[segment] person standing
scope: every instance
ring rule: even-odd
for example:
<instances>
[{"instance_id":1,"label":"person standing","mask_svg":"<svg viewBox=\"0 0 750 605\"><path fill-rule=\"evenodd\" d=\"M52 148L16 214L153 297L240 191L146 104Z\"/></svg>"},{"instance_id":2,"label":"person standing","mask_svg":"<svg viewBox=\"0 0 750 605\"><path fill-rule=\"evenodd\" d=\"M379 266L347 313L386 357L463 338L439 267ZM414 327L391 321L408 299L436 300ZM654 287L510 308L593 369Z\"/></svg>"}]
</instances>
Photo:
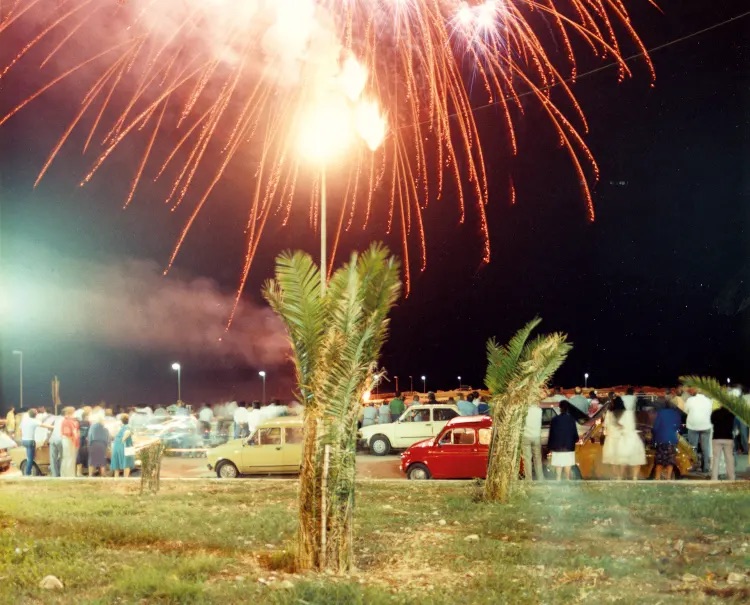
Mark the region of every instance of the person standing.
<instances>
[{"instance_id":1,"label":"person standing","mask_svg":"<svg viewBox=\"0 0 750 605\"><path fill-rule=\"evenodd\" d=\"M569 413L570 404L567 400L563 400L558 403L560 413L551 420L548 441L548 447L552 453L551 464L555 469L556 479L560 481L564 472L566 480L571 480L571 469L576 465L575 446L578 440L577 426L573 416Z\"/></svg>"},{"instance_id":2,"label":"person standing","mask_svg":"<svg viewBox=\"0 0 750 605\"><path fill-rule=\"evenodd\" d=\"M204 404L199 413L198 417L201 424L202 430L205 436L210 435L211 429L211 423L214 417L213 411L208 404Z\"/></svg>"},{"instance_id":3,"label":"person standing","mask_svg":"<svg viewBox=\"0 0 750 605\"><path fill-rule=\"evenodd\" d=\"M663 407L657 411L652 430L652 434L655 450L655 463L654 480L660 480L664 478L668 480L673 479L673 470L676 460L677 445L679 437L678 433L681 422L680 414L673 401L667 397Z\"/></svg>"},{"instance_id":4,"label":"person standing","mask_svg":"<svg viewBox=\"0 0 750 605\"><path fill-rule=\"evenodd\" d=\"M39 428L53 430L55 426L38 421L36 409L31 408L23 417L20 424L21 440L22 444L26 449L26 460L25 473L27 476L31 475L35 467L36 437L36 433Z\"/></svg>"},{"instance_id":5,"label":"person standing","mask_svg":"<svg viewBox=\"0 0 750 605\"><path fill-rule=\"evenodd\" d=\"M80 444L80 437L78 421L74 417L75 409L69 406L63 409L64 417L62 423L61 433L62 439L62 460L60 477L75 477L76 473L76 463L78 451Z\"/></svg>"},{"instance_id":6,"label":"person standing","mask_svg":"<svg viewBox=\"0 0 750 605\"><path fill-rule=\"evenodd\" d=\"M8 434L12 437L15 437L16 424L15 413L15 408L11 407L6 416L6 420L5 429Z\"/></svg>"},{"instance_id":7,"label":"person standing","mask_svg":"<svg viewBox=\"0 0 750 605\"><path fill-rule=\"evenodd\" d=\"M239 403L233 415L234 425L234 437L235 439L247 437L249 433L249 414L244 401Z\"/></svg>"},{"instance_id":8,"label":"person standing","mask_svg":"<svg viewBox=\"0 0 750 605\"><path fill-rule=\"evenodd\" d=\"M88 434L91 426L90 419L91 408L87 406L82 409L81 419L79 423L79 427L80 445L78 451L76 463L76 476L83 477L83 468L88 466Z\"/></svg>"},{"instance_id":9,"label":"person standing","mask_svg":"<svg viewBox=\"0 0 750 605\"><path fill-rule=\"evenodd\" d=\"M575 392L574 396L570 399L569 403L583 413L588 416L589 402L584 395L583 397L583 391L581 387L575 387Z\"/></svg>"},{"instance_id":10,"label":"person standing","mask_svg":"<svg viewBox=\"0 0 750 605\"><path fill-rule=\"evenodd\" d=\"M379 408L378 413L378 424L386 424L391 423L391 418L389 401L388 403L385 399Z\"/></svg>"},{"instance_id":11,"label":"person standing","mask_svg":"<svg viewBox=\"0 0 750 605\"><path fill-rule=\"evenodd\" d=\"M636 410L637 399L634 393L635 393L634 388L628 387L626 391L626 395L621 398L625 408L625 410L635 412Z\"/></svg>"},{"instance_id":12,"label":"person standing","mask_svg":"<svg viewBox=\"0 0 750 605\"><path fill-rule=\"evenodd\" d=\"M702 460L701 471L707 474L710 470L711 428L712 430L711 416L713 409L713 403L709 398L701 393L698 393L688 398L685 404L685 412L687 413L686 426L688 430L688 440L690 444L696 452L699 444L702 452Z\"/></svg>"},{"instance_id":13,"label":"person standing","mask_svg":"<svg viewBox=\"0 0 750 605\"><path fill-rule=\"evenodd\" d=\"M132 434L128 425L129 419L128 414L123 414L120 418L122 425L114 439L112 445L111 462L110 466L115 478L119 478L119 472L122 471L125 478L129 477L131 469L135 467L135 458L132 452L133 448Z\"/></svg>"},{"instance_id":14,"label":"person standing","mask_svg":"<svg viewBox=\"0 0 750 605\"><path fill-rule=\"evenodd\" d=\"M479 415L490 415L490 408L489 403L485 401L484 396L479 396L477 403L476 401L477 409L476 413Z\"/></svg>"},{"instance_id":15,"label":"person standing","mask_svg":"<svg viewBox=\"0 0 750 605\"><path fill-rule=\"evenodd\" d=\"M617 450L615 456L616 464L622 469L630 466L631 476L634 481L638 479L640 467L646 464L646 454L644 444L637 430L635 413L635 409L623 409L618 419L619 424L621 428L621 433L617 445ZM623 408L626 406L623 401Z\"/></svg>"},{"instance_id":16,"label":"person standing","mask_svg":"<svg viewBox=\"0 0 750 605\"><path fill-rule=\"evenodd\" d=\"M376 423L378 412L372 404L368 402L365 406L363 410L362 421L362 427L370 426Z\"/></svg>"},{"instance_id":17,"label":"person standing","mask_svg":"<svg viewBox=\"0 0 750 605\"><path fill-rule=\"evenodd\" d=\"M110 434L103 422L103 412L100 410L96 410L91 414L92 422L88 435L88 465L89 477L93 477L95 469L99 468L101 477L106 476L106 454L110 439Z\"/></svg>"},{"instance_id":18,"label":"person standing","mask_svg":"<svg viewBox=\"0 0 750 605\"><path fill-rule=\"evenodd\" d=\"M734 441L733 434L735 417L727 408L721 407L711 413L711 422L713 426L711 480L718 480L721 455L723 454L727 473L728 480L732 481L736 480L735 471L734 448Z\"/></svg>"},{"instance_id":19,"label":"person standing","mask_svg":"<svg viewBox=\"0 0 750 605\"><path fill-rule=\"evenodd\" d=\"M49 461L50 475L53 477L60 477L63 451L62 448L62 425L64 420L64 416L57 416L52 418L52 423L54 427L49 438Z\"/></svg>"},{"instance_id":20,"label":"person standing","mask_svg":"<svg viewBox=\"0 0 750 605\"><path fill-rule=\"evenodd\" d=\"M466 399L461 399L457 402L457 406L460 416L472 416L477 414L477 407L473 402L474 398L473 394L466 395Z\"/></svg>"},{"instance_id":21,"label":"person standing","mask_svg":"<svg viewBox=\"0 0 750 605\"><path fill-rule=\"evenodd\" d=\"M536 404L529 405L527 412L522 440L522 452L524 463L524 478L528 481L532 481L532 467L537 480L539 481L544 479L542 459L541 440L542 416L542 410L540 406Z\"/></svg>"},{"instance_id":22,"label":"person standing","mask_svg":"<svg viewBox=\"0 0 750 605\"><path fill-rule=\"evenodd\" d=\"M394 399L392 399L389 405L390 410L391 422L395 422L398 420L405 410L405 407L403 399L400 393L396 392Z\"/></svg>"},{"instance_id":23,"label":"person standing","mask_svg":"<svg viewBox=\"0 0 750 605\"><path fill-rule=\"evenodd\" d=\"M611 401L610 406L605 416L604 423L604 430L605 438L602 450L602 463L612 466L612 473L615 478L622 479L622 471L617 458L617 454L619 446L619 442L622 435L622 428L619 421L625 409L624 404L621 398L615 396Z\"/></svg>"}]
</instances>

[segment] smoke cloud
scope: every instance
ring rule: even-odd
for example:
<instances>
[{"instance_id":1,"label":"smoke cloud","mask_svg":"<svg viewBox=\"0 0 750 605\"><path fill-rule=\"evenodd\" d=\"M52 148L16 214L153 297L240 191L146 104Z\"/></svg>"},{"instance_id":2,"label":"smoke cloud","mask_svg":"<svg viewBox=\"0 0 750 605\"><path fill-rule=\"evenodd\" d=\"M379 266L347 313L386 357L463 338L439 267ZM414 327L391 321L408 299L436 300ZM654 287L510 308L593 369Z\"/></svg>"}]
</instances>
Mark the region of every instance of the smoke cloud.
<instances>
[{"instance_id":1,"label":"smoke cloud","mask_svg":"<svg viewBox=\"0 0 750 605\"><path fill-rule=\"evenodd\" d=\"M6 334L19 333L49 341L102 345L115 349L151 352L171 352L264 367L279 365L285 361L289 349L283 326L270 309L245 302L240 303L232 328L226 333L224 329L235 294L222 291L214 280L171 273L165 277L158 263L146 260L129 259L106 262L57 257L38 250L34 255L13 263L5 277L2 328Z\"/></svg>"}]
</instances>

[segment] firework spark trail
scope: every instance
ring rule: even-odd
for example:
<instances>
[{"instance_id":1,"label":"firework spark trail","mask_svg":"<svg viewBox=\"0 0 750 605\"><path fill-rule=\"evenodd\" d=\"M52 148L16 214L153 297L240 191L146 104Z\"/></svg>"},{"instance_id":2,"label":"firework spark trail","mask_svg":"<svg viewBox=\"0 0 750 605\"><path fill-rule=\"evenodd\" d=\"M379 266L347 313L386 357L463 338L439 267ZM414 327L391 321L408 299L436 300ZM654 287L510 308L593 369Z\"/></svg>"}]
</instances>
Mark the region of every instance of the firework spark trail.
<instances>
[{"instance_id":1,"label":"firework spark trail","mask_svg":"<svg viewBox=\"0 0 750 605\"><path fill-rule=\"evenodd\" d=\"M309 169L297 151L312 106L344 108L319 138L320 142L351 129L347 161L335 162L332 181L346 184L334 238L332 264L342 236L357 220L368 230L379 196L386 198L387 232L400 233L407 294L411 285L411 232L418 238L420 271L427 267L425 213L432 200L455 197L459 224L473 216L482 239L482 262L490 262L490 236L486 210L490 197L484 148L473 112L479 92L499 106L506 145L512 156L520 152L515 124L527 111L520 97L532 99L547 116L551 129L571 160L591 221L595 217L589 183L598 180L598 167L582 136L589 126L570 86L578 74L576 39L593 57L615 59L619 80L632 75L620 51L625 40L641 51L653 79L653 66L621 0L210 0L59 0L52 11L43 0L16 0L0 16L0 43L10 38L16 51L9 54L0 74L7 81L27 60L49 69L53 57L60 66L43 86L8 110L0 110L0 126L44 93L91 69L96 75L40 171L38 183L77 129L85 130L84 153L97 142L102 146L81 184L87 183L126 139L148 128L124 205L130 204L142 179L169 180L166 201L172 211L190 200L189 215L166 266L169 270L204 205L234 160L239 161L247 148L261 151L257 170L250 170L246 252L236 297L239 302L271 210L285 226L295 208L296 191L303 182L309 196L309 223L317 230L321 171ZM546 47L553 37L560 43L562 68ZM209 182L196 201L191 194L204 174ZM510 202L516 203L516 187L510 176ZM480 91L470 91L474 78Z\"/></svg>"}]
</instances>

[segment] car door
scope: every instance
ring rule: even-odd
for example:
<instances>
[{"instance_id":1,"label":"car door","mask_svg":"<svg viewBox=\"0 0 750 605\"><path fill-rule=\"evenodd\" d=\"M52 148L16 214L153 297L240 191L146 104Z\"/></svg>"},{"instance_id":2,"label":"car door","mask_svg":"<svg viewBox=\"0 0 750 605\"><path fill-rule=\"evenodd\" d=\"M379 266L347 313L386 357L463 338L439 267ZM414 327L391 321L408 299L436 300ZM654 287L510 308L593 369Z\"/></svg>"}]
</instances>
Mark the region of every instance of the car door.
<instances>
[{"instance_id":1,"label":"car door","mask_svg":"<svg viewBox=\"0 0 750 605\"><path fill-rule=\"evenodd\" d=\"M242 472L248 474L263 472L282 472L284 465L283 456L282 431L281 427L266 427L257 429L244 445L242 449Z\"/></svg>"},{"instance_id":2,"label":"car door","mask_svg":"<svg viewBox=\"0 0 750 605\"><path fill-rule=\"evenodd\" d=\"M416 442L433 436L431 412L430 408L425 406L411 408L406 411L399 420L393 431L393 440L391 445L396 448L406 448Z\"/></svg>"},{"instance_id":3,"label":"car door","mask_svg":"<svg viewBox=\"0 0 750 605\"><path fill-rule=\"evenodd\" d=\"M284 430L283 465L284 472L295 473L299 472L302 458L303 430L301 426L287 426Z\"/></svg>"},{"instance_id":4,"label":"car door","mask_svg":"<svg viewBox=\"0 0 750 605\"><path fill-rule=\"evenodd\" d=\"M476 431L473 427L457 427L442 435L438 447L434 449L435 463L433 476L437 478L456 479L466 479L486 476L486 451L482 452L478 446Z\"/></svg>"}]
</instances>

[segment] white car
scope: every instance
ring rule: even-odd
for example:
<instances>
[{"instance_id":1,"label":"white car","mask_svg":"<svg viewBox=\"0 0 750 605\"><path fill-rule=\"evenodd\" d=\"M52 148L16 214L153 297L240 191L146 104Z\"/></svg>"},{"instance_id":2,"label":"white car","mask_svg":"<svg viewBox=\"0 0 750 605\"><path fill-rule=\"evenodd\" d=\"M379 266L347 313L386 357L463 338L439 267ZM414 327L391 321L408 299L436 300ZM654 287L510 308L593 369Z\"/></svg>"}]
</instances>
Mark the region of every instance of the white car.
<instances>
[{"instance_id":1,"label":"white car","mask_svg":"<svg viewBox=\"0 0 750 605\"><path fill-rule=\"evenodd\" d=\"M427 404L408 407L396 422L363 426L358 433L358 441L361 446L369 448L371 453L378 456L387 455L393 449L406 449L418 441L438 435L449 420L460 415L457 406L448 404Z\"/></svg>"}]
</instances>

